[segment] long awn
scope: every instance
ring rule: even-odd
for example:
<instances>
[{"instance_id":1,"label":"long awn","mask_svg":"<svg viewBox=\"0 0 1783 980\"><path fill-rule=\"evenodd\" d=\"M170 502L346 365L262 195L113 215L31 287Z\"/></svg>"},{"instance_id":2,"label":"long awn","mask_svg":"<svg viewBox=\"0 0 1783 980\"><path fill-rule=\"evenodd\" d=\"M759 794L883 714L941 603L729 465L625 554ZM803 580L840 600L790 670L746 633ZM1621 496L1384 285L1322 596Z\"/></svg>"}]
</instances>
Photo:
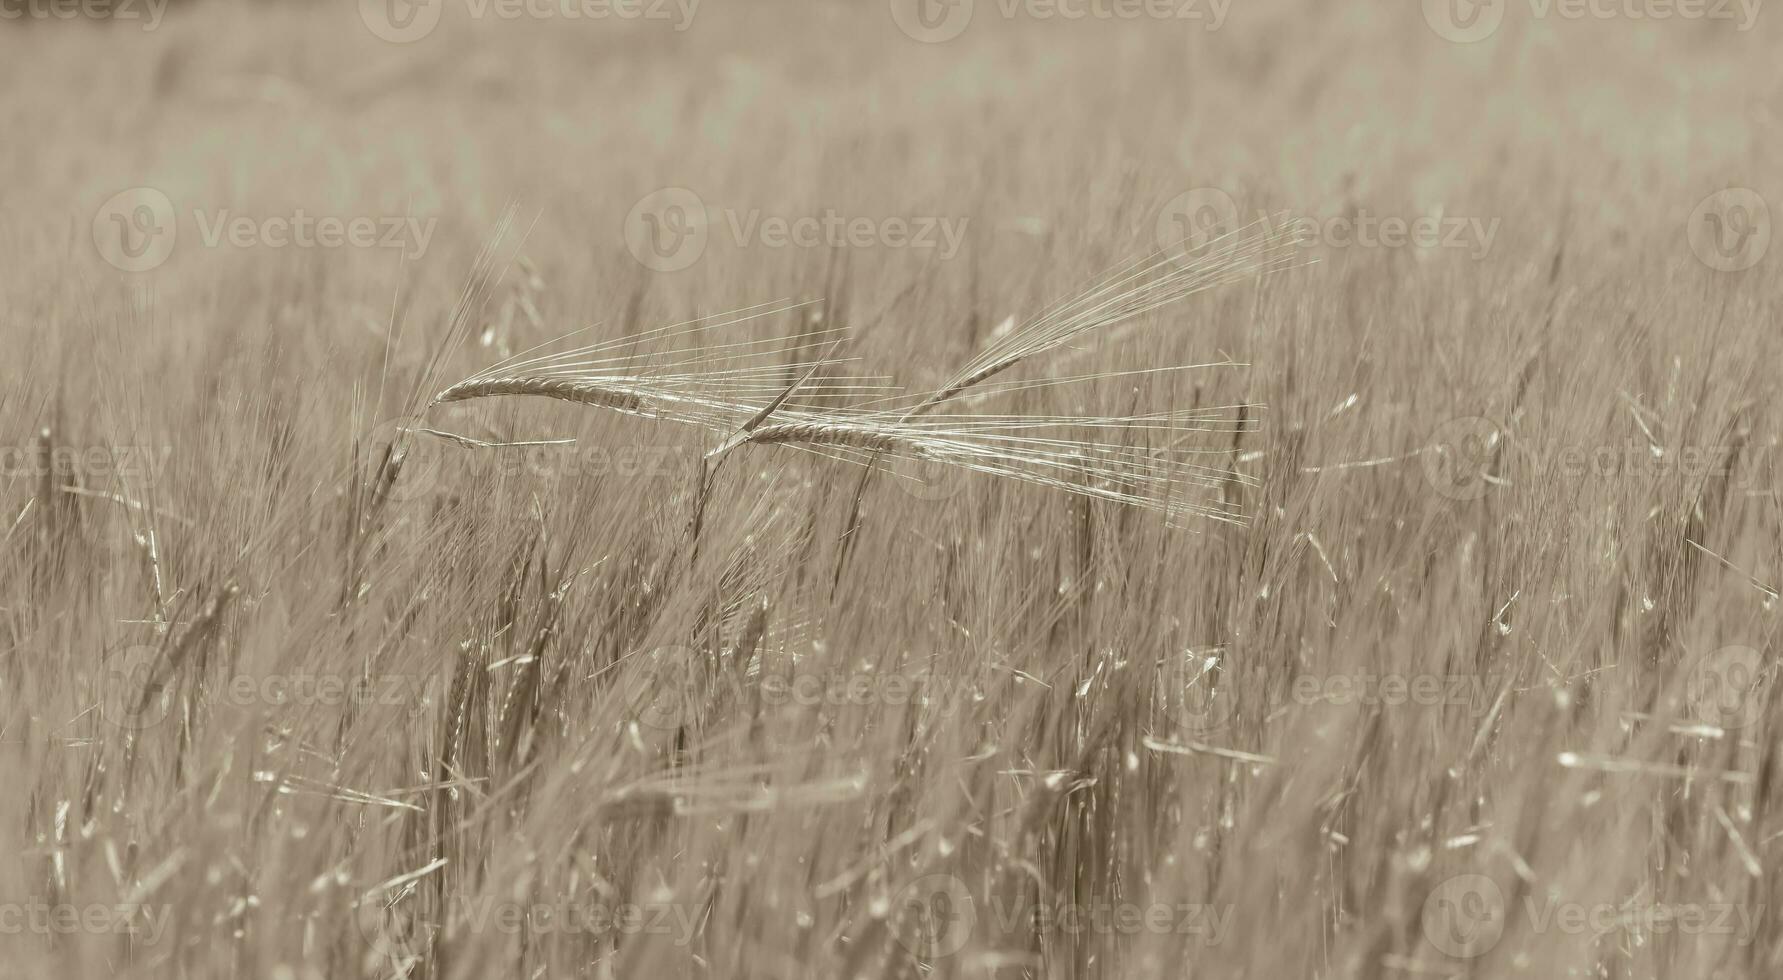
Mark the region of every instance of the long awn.
<instances>
[{"instance_id":1,"label":"long awn","mask_svg":"<svg viewBox=\"0 0 1783 980\"><path fill-rule=\"evenodd\" d=\"M836 326L774 339L753 339L745 332L753 321L792 312L808 304L765 304L551 354L521 353L440 391L428 405L503 395L549 397L706 429L722 439L707 457L721 457L745 443L787 446L867 466L884 456L951 466L1158 511L1174 522L1189 516L1242 524L1242 510L1225 496L1226 487L1255 485L1253 480L1209 458L1229 455L1231 446L1189 446L1193 433L1237 433L1255 428L1257 405L1238 405L1109 416L1019 415L943 409L1023 390L1228 366L1231 362L988 383L1017 365L1205 290L1284 269L1296 261L1293 237L1255 225L1186 251L1173 247L1138 258L1095 279L1090 286L995 341L936 390L908 394L876 378L849 374L855 359L833 356L846 331Z\"/></svg>"}]
</instances>

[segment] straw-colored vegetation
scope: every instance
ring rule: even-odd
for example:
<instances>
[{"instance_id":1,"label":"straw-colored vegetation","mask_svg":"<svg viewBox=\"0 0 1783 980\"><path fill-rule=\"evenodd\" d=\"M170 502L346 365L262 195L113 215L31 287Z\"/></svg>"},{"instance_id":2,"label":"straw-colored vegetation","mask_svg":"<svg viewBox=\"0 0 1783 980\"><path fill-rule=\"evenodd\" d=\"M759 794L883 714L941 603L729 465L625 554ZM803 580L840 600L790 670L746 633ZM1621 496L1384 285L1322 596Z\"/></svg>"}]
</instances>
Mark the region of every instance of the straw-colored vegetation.
<instances>
[{"instance_id":1,"label":"straw-colored vegetation","mask_svg":"<svg viewBox=\"0 0 1783 980\"><path fill-rule=\"evenodd\" d=\"M1413 5L1235 2L1220 25L1035 18L983 0L963 37L930 46L902 35L884 6L704 2L692 23L471 21L455 6L432 37L399 47L371 37L350 5L176 4L153 32L62 21L0 25L0 296L0 841L0 977L1422 977L1768 977L1783 971L1777 589L1783 583L1777 254L1739 273L1712 269L1686 234L1699 201L1733 184L1774 201L1775 26L1740 35L1712 22L1538 19L1519 4L1489 41L1448 44ZM219 211L256 218L308 215L438 217L425 251L205 243ZM964 221L959 253L881 244L772 247L745 228L822 212ZM124 187L160 188L183 216L171 258L127 276L94 254L94 210ZM668 186L694 189L714 214L704 254L680 271L652 271L627 250L627 211ZM1281 216L1473 220L1496 236L1450 248L1291 241ZM1172 199L1198 186L1222 186L1243 208L1232 237L1160 254Z\"/></svg>"}]
</instances>

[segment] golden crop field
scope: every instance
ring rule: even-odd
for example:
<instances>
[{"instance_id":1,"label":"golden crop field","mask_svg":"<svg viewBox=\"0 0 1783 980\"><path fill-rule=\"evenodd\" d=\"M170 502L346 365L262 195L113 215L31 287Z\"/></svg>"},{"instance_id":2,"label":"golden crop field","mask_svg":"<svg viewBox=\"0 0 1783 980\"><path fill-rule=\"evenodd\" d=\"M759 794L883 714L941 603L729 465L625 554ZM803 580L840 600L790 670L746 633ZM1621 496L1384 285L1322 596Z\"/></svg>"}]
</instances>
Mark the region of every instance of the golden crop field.
<instances>
[{"instance_id":1,"label":"golden crop field","mask_svg":"<svg viewBox=\"0 0 1783 980\"><path fill-rule=\"evenodd\" d=\"M1756 0L870 0L854 3L777 0L0 0L0 783L0 978L1423 978L1767 978L1783 973L1783 685L1776 684L1783 563L1783 288L1771 212L1782 205L1783 16Z\"/></svg>"}]
</instances>

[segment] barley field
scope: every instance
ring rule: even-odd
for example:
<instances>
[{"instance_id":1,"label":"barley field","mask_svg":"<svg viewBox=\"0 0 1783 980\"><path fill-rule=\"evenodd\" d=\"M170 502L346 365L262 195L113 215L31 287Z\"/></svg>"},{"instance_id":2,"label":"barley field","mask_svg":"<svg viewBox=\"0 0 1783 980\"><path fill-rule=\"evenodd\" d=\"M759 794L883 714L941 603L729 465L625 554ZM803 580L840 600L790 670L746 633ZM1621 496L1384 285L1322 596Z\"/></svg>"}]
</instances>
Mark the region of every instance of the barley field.
<instances>
[{"instance_id":1,"label":"barley field","mask_svg":"<svg viewBox=\"0 0 1783 980\"><path fill-rule=\"evenodd\" d=\"M1783 694L1776 680L1783 567L1783 287L1770 210L1783 204L1783 15L1754 0L951 0L326 0L0 0L0 918L0 978L529 978L1763 978L1783 974Z\"/></svg>"}]
</instances>

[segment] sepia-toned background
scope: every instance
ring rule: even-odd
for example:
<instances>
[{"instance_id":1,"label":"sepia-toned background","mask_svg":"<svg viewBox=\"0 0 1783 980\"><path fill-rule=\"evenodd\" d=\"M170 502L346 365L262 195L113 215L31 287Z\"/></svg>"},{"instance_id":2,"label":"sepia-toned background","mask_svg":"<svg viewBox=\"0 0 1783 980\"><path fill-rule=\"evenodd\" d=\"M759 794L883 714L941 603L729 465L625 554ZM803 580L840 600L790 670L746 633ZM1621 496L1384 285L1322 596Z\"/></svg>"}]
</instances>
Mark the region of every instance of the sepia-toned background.
<instances>
[{"instance_id":1,"label":"sepia-toned background","mask_svg":"<svg viewBox=\"0 0 1783 980\"><path fill-rule=\"evenodd\" d=\"M1783 967L1777 589L1783 585L1777 251L1783 14L1760 1L933 0L853 3L618 0L134 4L0 0L0 782L0 976L1765 977ZM1230 367L1023 400L1020 410L1140 412L1251 401L1268 407L1230 457L1256 478L1242 526L1190 523L991 477L921 468L862 483L859 467L782 447L741 446L701 495L703 433L554 401L508 398L434 406L428 425L505 449L420 438L388 487L378 482L405 401L576 329L602 340L763 303L820 301L762 319L758 336L840 327L861 372L932 389L988 344L1123 261L1189 240L1253 227L1300 232L1294 267L1148 313L1139 331L1088 339L1023 370L1030 377L1231 361ZM428 372L457 310L472 340Z\"/></svg>"}]
</instances>

